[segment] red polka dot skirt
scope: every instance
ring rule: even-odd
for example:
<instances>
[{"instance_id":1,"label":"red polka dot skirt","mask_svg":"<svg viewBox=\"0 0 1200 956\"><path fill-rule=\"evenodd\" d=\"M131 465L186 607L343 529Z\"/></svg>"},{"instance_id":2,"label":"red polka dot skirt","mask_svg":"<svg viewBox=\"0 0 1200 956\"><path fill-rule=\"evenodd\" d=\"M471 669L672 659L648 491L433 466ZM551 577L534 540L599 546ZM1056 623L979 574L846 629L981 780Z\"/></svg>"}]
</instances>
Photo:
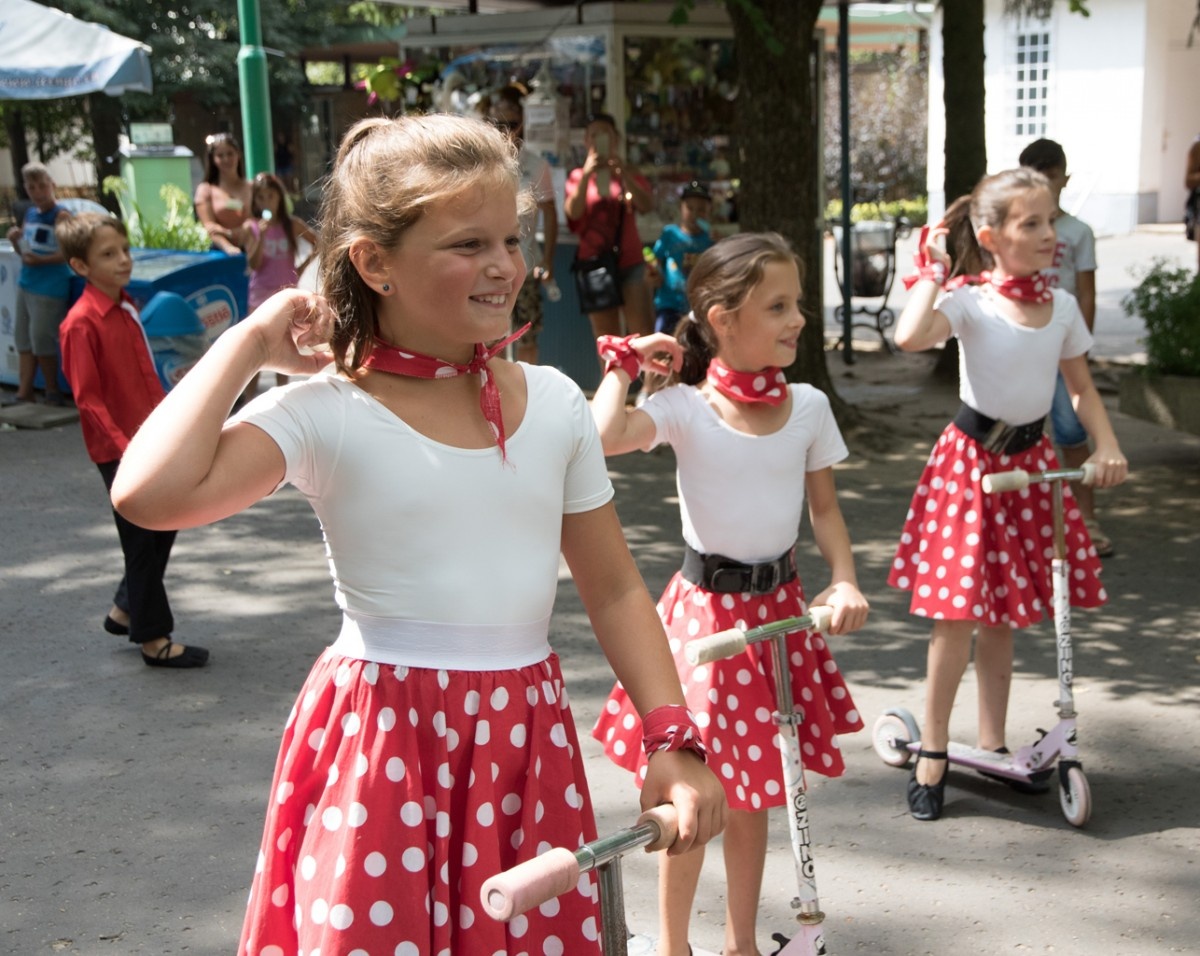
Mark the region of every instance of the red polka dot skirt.
<instances>
[{"instance_id":1,"label":"red polka dot skirt","mask_svg":"<svg viewBox=\"0 0 1200 956\"><path fill-rule=\"evenodd\" d=\"M711 593L687 581L677 572L658 603L689 709L696 719L709 754L708 765L722 782L731 808L753 811L782 806L786 802L778 735L771 715L777 709L769 645L765 642L752 645L735 657L693 667L683 654L686 641L738 626L744 629L805 613L805 603L799 581L791 581L769 595ZM845 771L836 735L858 731L864 726L824 638L816 632L801 632L788 637L790 672L795 706L805 714L799 730L803 767L834 778ZM592 733L616 764L634 773L640 787L646 771L641 722L622 685L616 684Z\"/></svg>"},{"instance_id":2,"label":"red polka dot skirt","mask_svg":"<svg viewBox=\"0 0 1200 956\"><path fill-rule=\"evenodd\" d=\"M981 487L984 474L1021 469L1034 473L1059 467L1048 437L1032 448L1013 455L993 455L951 423L937 440L913 497L889 577L889 585L912 592L911 614L937 619L974 620L989 626L1026 627L1049 615L1052 604L1053 515L1051 483L1041 483L1020 491L986 494ZM1069 487L1065 486L1064 499L1070 602L1075 607L1097 607L1108 599L1099 581L1100 563Z\"/></svg>"},{"instance_id":3,"label":"red polka dot skirt","mask_svg":"<svg viewBox=\"0 0 1200 956\"><path fill-rule=\"evenodd\" d=\"M278 762L239 952L248 956L294 956L320 953L347 956L535 956L600 953L597 893L588 873L573 890L506 924L492 920L480 906L480 887L487 878L554 846L577 847L596 834L575 730L556 657L521 669L477 672L405 668L346 658L328 651L316 662L289 717Z\"/></svg>"}]
</instances>

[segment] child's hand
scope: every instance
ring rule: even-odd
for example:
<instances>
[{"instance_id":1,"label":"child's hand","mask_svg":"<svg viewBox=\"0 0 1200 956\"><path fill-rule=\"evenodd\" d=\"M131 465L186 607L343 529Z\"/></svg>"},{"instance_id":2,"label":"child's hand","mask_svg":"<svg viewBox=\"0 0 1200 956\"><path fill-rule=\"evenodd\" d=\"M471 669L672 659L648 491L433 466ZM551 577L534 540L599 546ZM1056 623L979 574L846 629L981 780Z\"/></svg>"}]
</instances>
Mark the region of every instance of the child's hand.
<instances>
[{"instance_id":1,"label":"child's hand","mask_svg":"<svg viewBox=\"0 0 1200 956\"><path fill-rule=\"evenodd\" d=\"M12 226L7 232L6 236L9 242L15 245L22 238L22 232L20 228L16 226Z\"/></svg>"},{"instance_id":2,"label":"child's hand","mask_svg":"<svg viewBox=\"0 0 1200 956\"><path fill-rule=\"evenodd\" d=\"M326 300L321 296L298 289L285 289L272 296L242 322L249 324L260 340L264 353L262 367L288 374L313 374L333 360L327 347L333 331L334 316Z\"/></svg>"},{"instance_id":3,"label":"child's hand","mask_svg":"<svg viewBox=\"0 0 1200 956\"><path fill-rule=\"evenodd\" d=\"M952 265L952 261L944 247L949 231L943 221L929 228L925 241L920 250L932 262L938 262L944 265L948 274Z\"/></svg>"},{"instance_id":4,"label":"child's hand","mask_svg":"<svg viewBox=\"0 0 1200 956\"><path fill-rule=\"evenodd\" d=\"M832 635L841 635L850 633L859 629L865 625L869 612L869 604L857 587L849 582L838 582L831 585L819 594L810 602L810 606L827 605L833 609L833 613L828 633Z\"/></svg>"},{"instance_id":5,"label":"child's hand","mask_svg":"<svg viewBox=\"0 0 1200 956\"><path fill-rule=\"evenodd\" d=\"M695 754L688 751L662 751L654 754L649 760L641 797L642 810L666 803L673 803L678 815L678 836L675 843L667 850L668 856L676 856L693 848L702 846L724 829L728 807L723 788L713 773Z\"/></svg>"},{"instance_id":6,"label":"child's hand","mask_svg":"<svg viewBox=\"0 0 1200 956\"><path fill-rule=\"evenodd\" d=\"M1128 464L1125 458L1118 448L1114 446L1107 447L1098 445L1094 453L1087 459L1086 463L1094 467L1092 486L1099 488L1111 487L1124 482L1128 476Z\"/></svg>"},{"instance_id":7,"label":"child's hand","mask_svg":"<svg viewBox=\"0 0 1200 956\"><path fill-rule=\"evenodd\" d=\"M682 346L671 336L661 332L633 339L629 345L639 354L641 369L666 376L672 371L677 371L682 367L683 357Z\"/></svg>"}]
</instances>

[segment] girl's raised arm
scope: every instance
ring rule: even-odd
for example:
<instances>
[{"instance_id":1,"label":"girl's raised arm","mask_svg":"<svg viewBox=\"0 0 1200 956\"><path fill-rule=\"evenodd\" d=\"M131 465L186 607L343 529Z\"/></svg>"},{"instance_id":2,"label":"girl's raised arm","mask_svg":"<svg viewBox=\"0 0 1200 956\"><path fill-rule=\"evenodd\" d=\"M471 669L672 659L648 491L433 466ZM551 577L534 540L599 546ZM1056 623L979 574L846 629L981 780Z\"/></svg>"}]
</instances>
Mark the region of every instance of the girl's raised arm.
<instances>
[{"instance_id":1,"label":"girl's raised arm","mask_svg":"<svg viewBox=\"0 0 1200 956\"><path fill-rule=\"evenodd\" d=\"M591 406L606 456L613 456L637 450L647 450L656 435L656 427L649 415L639 410L628 408L626 401L634 367L665 375L682 364L682 352L678 342L671 336L659 332L648 336L616 341L607 346L601 343L601 349L610 348L622 356L628 356L628 363L617 359L613 368L605 373L592 399Z\"/></svg>"},{"instance_id":2,"label":"girl's raised arm","mask_svg":"<svg viewBox=\"0 0 1200 956\"><path fill-rule=\"evenodd\" d=\"M922 351L939 345L950 337L952 330L945 316L934 310L934 304L951 267L951 260L947 253L935 244L934 240L947 235L948 231L943 222L932 228L922 230L921 245L917 255L918 277L909 299L901 313L894 334L895 345L905 351Z\"/></svg>"},{"instance_id":3,"label":"girl's raised arm","mask_svg":"<svg viewBox=\"0 0 1200 956\"><path fill-rule=\"evenodd\" d=\"M113 504L126 519L152 530L180 529L209 523L238 512L271 492L283 477L285 464L280 448L260 428L247 424L224 425L228 412L251 377L265 367L293 374L311 374L329 362L329 356L301 355L296 348L327 340L331 314L322 299L309 293L287 290L276 294L251 315L222 334L195 367L177 384L141 427L126 450L112 488Z\"/></svg>"}]
</instances>

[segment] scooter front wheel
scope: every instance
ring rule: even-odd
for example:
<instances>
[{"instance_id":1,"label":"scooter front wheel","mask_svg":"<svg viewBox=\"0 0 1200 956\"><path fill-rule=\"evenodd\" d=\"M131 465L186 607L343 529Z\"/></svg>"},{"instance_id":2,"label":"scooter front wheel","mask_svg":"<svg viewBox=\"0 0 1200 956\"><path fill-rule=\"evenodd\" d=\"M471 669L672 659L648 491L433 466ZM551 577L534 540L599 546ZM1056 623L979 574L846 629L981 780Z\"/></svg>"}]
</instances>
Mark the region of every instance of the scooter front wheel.
<instances>
[{"instance_id":1,"label":"scooter front wheel","mask_svg":"<svg viewBox=\"0 0 1200 956\"><path fill-rule=\"evenodd\" d=\"M898 768L908 766L913 755L906 745L920 739L919 729L912 715L904 708L891 708L884 712L876 721L873 728L872 741L876 753L885 764Z\"/></svg>"},{"instance_id":2,"label":"scooter front wheel","mask_svg":"<svg viewBox=\"0 0 1200 956\"><path fill-rule=\"evenodd\" d=\"M1087 823L1091 815L1092 803L1089 784L1081 767L1076 763L1060 764L1060 805L1066 821L1076 827L1082 827Z\"/></svg>"}]
</instances>

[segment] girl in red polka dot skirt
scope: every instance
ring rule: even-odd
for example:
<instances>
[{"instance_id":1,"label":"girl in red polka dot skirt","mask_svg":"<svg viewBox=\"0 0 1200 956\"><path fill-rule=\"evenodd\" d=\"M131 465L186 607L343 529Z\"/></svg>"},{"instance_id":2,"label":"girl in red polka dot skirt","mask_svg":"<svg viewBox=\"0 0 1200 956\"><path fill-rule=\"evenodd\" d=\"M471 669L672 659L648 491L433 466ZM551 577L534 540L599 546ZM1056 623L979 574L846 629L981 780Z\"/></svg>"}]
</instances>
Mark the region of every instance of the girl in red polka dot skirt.
<instances>
[{"instance_id":1,"label":"girl in red polka dot skirt","mask_svg":"<svg viewBox=\"0 0 1200 956\"><path fill-rule=\"evenodd\" d=\"M343 625L335 642L316 661L287 719L238 953L244 956L473 956L601 953L596 888L588 876L571 892L505 924L486 917L479 899L484 880L553 846L577 846L595 836L592 809L559 662L548 642L561 551L572 570L600 645L647 721L650 756L644 806L673 802L681 818L676 853L701 844L722 828L726 802L684 706L661 623L625 545L594 421L579 387L554 369L508 363L501 358L513 305L526 272L521 256L517 155L505 134L483 121L443 115L364 120L347 132L326 188L322 213L321 285L328 298L283 290L224 334L143 427L126 456L113 493L118 508L144 527L186 527L220 519L291 483L309 500L321 523ZM312 376L262 394L226 423L226 416L247 381L264 369Z\"/></svg>"},{"instance_id":2,"label":"girl in red polka dot skirt","mask_svg":"<svg viewBox=\"0 0 1200 956\"><path fill-rule=\"evenodd\" d=\"M681 683L731 807L725 844L728 903L724 953L756 956L756 916L767 843L767 809L784 805L786 797L773 712L777 707L767 645L752 645L735 658L698 666L688 664L683 647L689 640L736 626L745 628L804 613L806 606L793 555L806 494L816 543L831 570L830 583L813 600L834 607L831 635L844 635L864 625L869 608L858 588L849 538L837 500L832 466L848 454L824 394L809 385L788 384L781 369L793 363L803 323L799 263L785 239L775 234L743 234L721 241L697 258L686 291L695 310L676 327L677 340L662 334L599 341L600 354L609 364L592 404L607 455L671 444L675 456L686 557L659 602ZM799 732L806 767L830 777L845 771L836 736L863 726L823 635L807 632L789 637L791 677L797 707L805 716ZM688 954L687 928L704 854L699 852L663 861L660 882L660 956ZM593 732L613 761L643 778L647 767L638 742L643 732L627 686L616 685ZM637 410L625 406L630 382L643 368L650 372L649 397Z\"/></svg>"},{"instance_id":3,"label":"girl in red polka dot skirt","mask_svg":"<svg viewBox=\"0 0 1200 956\"><path fill-rule=\"evenodd\" d=\"M983 475L1020 468L1032 472L1058 467L1051 444L1042 431L1060 368L1082 422L1094 440L1095 485L1105 487L1125 480L1127 467L1088 369L1086 353L1093 342L1074 297L1047 283L1039 271L1050 266L1055 247L1055 198L1045 177L1026 168L984 177L971 195L953 203L942 222L922 236L917 275L907 282L913 291L896 327L895 341L903 350L924 351L956 335L960 350L960 411L938 439L915 492L888 582L912 592L911 613L934 620L929 652L922 748L908 786L909 809L917 820L936 820L943 811L949 725L955 694L971 655L971 636L977 632L974 655L979 691L979 748L1005 752L1005 727L1013 654L1013 630L1041 621L1051 601L1052 518L1050 484L1039 484L1017 494L987 495L982 490ZM1072 606L1095 607L1107 599L1098 579L1100 566L1077 506L1065 489ZM944 236L954 258L935 243Z\"/></svg>"}]
</instances>

